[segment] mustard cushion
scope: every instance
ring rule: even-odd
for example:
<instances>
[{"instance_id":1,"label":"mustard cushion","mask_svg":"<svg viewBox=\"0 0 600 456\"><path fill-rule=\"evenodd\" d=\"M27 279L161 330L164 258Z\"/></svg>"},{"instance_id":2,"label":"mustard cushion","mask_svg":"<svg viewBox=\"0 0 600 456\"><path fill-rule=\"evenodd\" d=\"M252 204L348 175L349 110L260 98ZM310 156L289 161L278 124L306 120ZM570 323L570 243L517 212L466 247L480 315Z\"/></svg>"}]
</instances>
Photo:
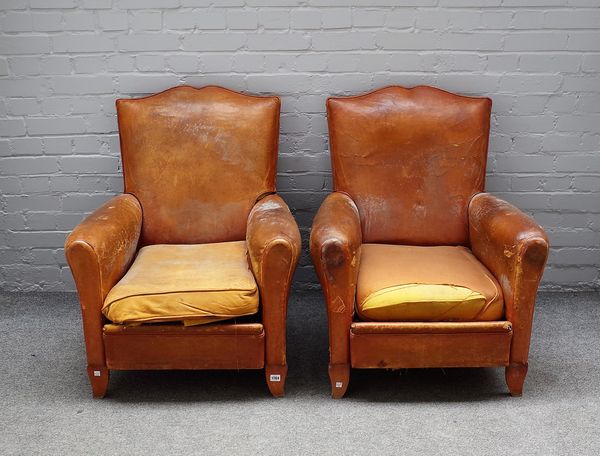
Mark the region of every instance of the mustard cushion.
<instances>
[{"instance_id":1,"label":"mustard cushion","mask_svg":"<svg viewBox=\"0 0 600 456\"><path fill-rule=\"evenodd\" d=\"M123 324L137 324L155 322L182 321L186 324L200 324L254 314L258 312L259 300L258 289L253 275L249 268L246 255L246 242L240 241L194 245L154 245L143 247L138 253L129 271L111 290L105 300L102 311L111 322Z\"/></svg>"},{"instance_id":2,"label":"mustard cushion","mask_svg":"<svg viewBox=\"0 0 600 456\"><path fill-rule=\"evenodd\" d=\"M429 247L376 244L363 244L362 248L357 287L357 311L361 319L375 321L483 321L497 320L503 317L504 309L501 288L491 273L467 248L460 246L443 246Z\"/></svg>"}]
</instances>

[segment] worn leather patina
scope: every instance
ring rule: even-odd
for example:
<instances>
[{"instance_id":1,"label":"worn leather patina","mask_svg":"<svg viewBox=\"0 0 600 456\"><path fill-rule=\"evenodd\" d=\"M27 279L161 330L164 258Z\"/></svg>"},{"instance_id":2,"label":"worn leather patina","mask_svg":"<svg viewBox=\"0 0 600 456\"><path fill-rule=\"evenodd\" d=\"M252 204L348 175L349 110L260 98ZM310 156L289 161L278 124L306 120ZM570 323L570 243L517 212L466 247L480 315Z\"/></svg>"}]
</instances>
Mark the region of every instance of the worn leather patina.
<instances>
[{"instance_id":1,"label":"worn leather patina","mask_svg":"<svg viewBox=\"0 0 600 456\"><path fill-rule=\"evenodd\" d=\"M155 244L202 243L244 240L247 217L254 204L261 196L275 191L275 184L280 102L277 97L251 97L217 87L206 87L200 90L184 86L141 99L119 99L117 103L125 192L136 196L145 211L141 239L142 245Z\"/></svg>"},{"instance_id":2,"label":"worn leather patina","mask_svg":"<svg viewBox=\"0 0 600 456\"><path fill-rule=\"evenodd\" d=\"M469 207L469 220L471 247L474 253L497 278L503 290L506 318L513 324L514 334L510 350L510 364L506 371L506 380L513 395L521 395L528 366L528 359L536 294L548 256L549 245L547 236L543 229L531 218L512 205L490 194L482 193L472 198Z\"/></svg>"},{"instance_id":3,"label":"worn leather patina","mask_svg":"<svg viewBox=\"0 0 600 456\"><path fill-rule=\"evenodd\" d=\"M543 230L529 217L507 203L483 192L490 123L491 99L460 96L430 87L388 87L363 95L344 98L329 98L327 105L334 192L325 199L314 220L310 240L311 254L325 297L329 322L330 361L329 370L333 398L343 397L347 389L351 368L377 368L506 366L506 381L512 395L521 395L525 378L535 297L548 253L548 242ZM496 306L489 316L492 321L483 321L474 314L465 321L389 321L366 322L354 312L365 247L362 243L413 246L462 246L470 250L479 268L488 271L501 291L504 307ZM445 285L441 276L438 284L428 277L429 285ZM374 271L363 271L362 278ZM404 268L399 260L395 267Z\"/></svg>"},{"instance_id":4,"label":"worn leather patina","mask_svg":"<svg viewBox=\"0 0 600 456\"><path fill-rule=\"evenodd\" d=\"M488 98L469 98L426 87L407 89L400 87L388 87L365 95L345 98L330 98L327 102L333 181L334 189L348 194L356 204L361 215L363 242L417 245L468 245L467 209L470 198L484 188L491 104Z\"/></svg>"},{"instance_id":5,"label":"worn leather patina","mask_svg":"<svg viewBox=\"0 0 600 456\"><path fill-rule=\"evenodd\" d=\"M77 286L82 310L89 376L94 395L100 397L106 393L110 369L182 369L265 368L269 389L275 397L283 395L287 369L285 332L287 300L292 277L300 254L300 233L287 205L275 192L280 102L278 98L249 96L214 86L198 89L182 86L146 98L117 100L117 107L126 194L113 198L76 227L66 240L65 252ZM103 316L102 307L110 291L126 275L140 247L161 244L188 245L231 242L244 244L244 261L254 277L260 298L259 312L252 323L231 321L198 326L169 323L136 326L116 325Z\"/></svg>"}]
</instances>

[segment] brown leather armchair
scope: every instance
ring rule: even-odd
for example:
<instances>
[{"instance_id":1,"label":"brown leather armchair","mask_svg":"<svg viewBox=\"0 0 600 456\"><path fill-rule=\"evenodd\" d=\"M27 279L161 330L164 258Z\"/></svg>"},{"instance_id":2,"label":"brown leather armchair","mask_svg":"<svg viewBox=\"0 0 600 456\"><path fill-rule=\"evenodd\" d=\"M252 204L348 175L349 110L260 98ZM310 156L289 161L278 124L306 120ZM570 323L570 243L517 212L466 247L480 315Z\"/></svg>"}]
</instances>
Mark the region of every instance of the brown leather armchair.
<instances>
[{"instance_id":1,"label":"brown leather armchair","mask_svg":"<svg viewBox=\"0 0 600 456\"><path fill-rule=\"evenodd\" d=\"M483 191L487 157L491 104L491 99L463 97L430 87L388 87L361 96L329 99L327 105L334 192L325 199L314 220L310 242L311 255L326 298L329 327L330 353L329 372L333 398L345 395L351 368L505 367L508 387L512 395L521 395L526 374L535 297L548 254L548 240L542 228L513 206Z\"/></svg>"},{"instance_id":2,"label":"brown leather armchair","mask_svg":"<svg viewBox=\"0 0 600 456\"><path fill-rule=\"evenodd\" d=\"M254 97L213 86L200 89L182 86L146 98L117 100L117 107L125 187L124 194L110 200L78 225L65 241L66 256L76 282L81 304L89 376L94 396L103 397L107 390L110 370L167 369L265 369L268 387L274 396L283 396L286 373L286 310L290 285L300 252L300 234L286 203L275 192L280 103L277 97Z\"/></svg>"}]
</instances>

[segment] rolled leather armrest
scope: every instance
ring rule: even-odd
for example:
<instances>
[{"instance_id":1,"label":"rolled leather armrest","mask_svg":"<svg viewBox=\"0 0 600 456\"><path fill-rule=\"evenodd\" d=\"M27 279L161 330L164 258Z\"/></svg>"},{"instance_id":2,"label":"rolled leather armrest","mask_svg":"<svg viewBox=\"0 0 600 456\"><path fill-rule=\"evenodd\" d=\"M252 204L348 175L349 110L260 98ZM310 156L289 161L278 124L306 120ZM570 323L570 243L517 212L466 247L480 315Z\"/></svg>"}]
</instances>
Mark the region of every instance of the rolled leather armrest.
<instances>
[{"instance_id":1,"label":"rolled leather armrest","mask_svg":"<svg viewBox=\"0 0 600 456\"><path fill-rule=\"evenodd\" d=\"M286 366L285 351L285 325L287 309L287 302L292 279L301 251L301 240L298 227L288 207L281 197L277 195L269 195L257 202L250 213L247 221L246 240L251 267L259 287L262 312L262 318L266 333L266 361L269 366Z\"/></svg>"},{"instance_id":2,"label":"rolled leather armrest","mask_svg":"<svg viewBox=\"0 0 600 456\"><path fill-rule=\"evenodd\" d=\"M100 366L104 365L104 351L101 337L103 320L101 309L105 298L109 291L123 276L131 263L136 252L142 226L142 210L139 202L133 195L123 194L111 199L81 222L65 240L65 254L76 284L79 295L82 312L86 345L89 365Z\"/></svg>"},{"instance_id":3,"label":"rolled leather armrest","mask_svg":"<svg viewBox=\"0 0 600 456\"><path fill-rule=\"evenodd\" d=\"M310 250L314 265L325 295L329 321L330 353L330 365L349 364L349 330L354 310L354 304L359 266L362 237L360 221L358 210L355 204L347 194L339 192L335 192L327 196L322 204L313 222L310 239Z\"/></svg>"},{"instance_id":4,"label":"rolled leather armrest","mask_svg":"<svg viewBox=\"0 0 600 456\"><path fill-rule=\"evenodd\" d=\"M511 364L527 364L535 299L548 254L549 245L546 233L534 220L512 205L490 194L480 193L472 198L469 205L469 232L471 248L475 256L490 270L500 283L503 292L506 312L506 317L513 325L513 340L511 348Z\"/></svg>"}]
</instances>

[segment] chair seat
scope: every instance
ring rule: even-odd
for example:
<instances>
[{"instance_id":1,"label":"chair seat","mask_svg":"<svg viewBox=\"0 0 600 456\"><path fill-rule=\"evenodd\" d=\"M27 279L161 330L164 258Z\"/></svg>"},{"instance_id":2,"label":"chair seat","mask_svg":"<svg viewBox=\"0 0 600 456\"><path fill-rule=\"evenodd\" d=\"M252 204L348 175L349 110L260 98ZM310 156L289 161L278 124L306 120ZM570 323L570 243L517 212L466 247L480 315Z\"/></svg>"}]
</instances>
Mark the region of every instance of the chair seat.
<instances>
[{"instance_id":1,"label":"chair seat","mask_svg":"<svg viewBox=\"0 0 600 456\"><path fill-rule=\"evenodd\" d=\"M504 307L501 289L497 281L486 267L478 261L468 248L460 246L441 246L427 247L379 244L363 244L357 287L357 311L361 319L368 321L489 321L502 319L504 312Z\"/></svg>"},{"instance_id":2,"label":"chair seat","mask_svg":"<svg viewBox=\"0 0 600 456\"><path fill-rule=\"evenodd\" d=\"M240 241L207 244L187 245L154 245L143 247L138 253L130 269L109 293L104 302L103 313L112 322L122 324L134 324L179 321L189 324L201 324L254 314L258 311L259 301L259 292L253 275L249 268L246 253L246 242Z\"/></svg>"}]
</instances>

